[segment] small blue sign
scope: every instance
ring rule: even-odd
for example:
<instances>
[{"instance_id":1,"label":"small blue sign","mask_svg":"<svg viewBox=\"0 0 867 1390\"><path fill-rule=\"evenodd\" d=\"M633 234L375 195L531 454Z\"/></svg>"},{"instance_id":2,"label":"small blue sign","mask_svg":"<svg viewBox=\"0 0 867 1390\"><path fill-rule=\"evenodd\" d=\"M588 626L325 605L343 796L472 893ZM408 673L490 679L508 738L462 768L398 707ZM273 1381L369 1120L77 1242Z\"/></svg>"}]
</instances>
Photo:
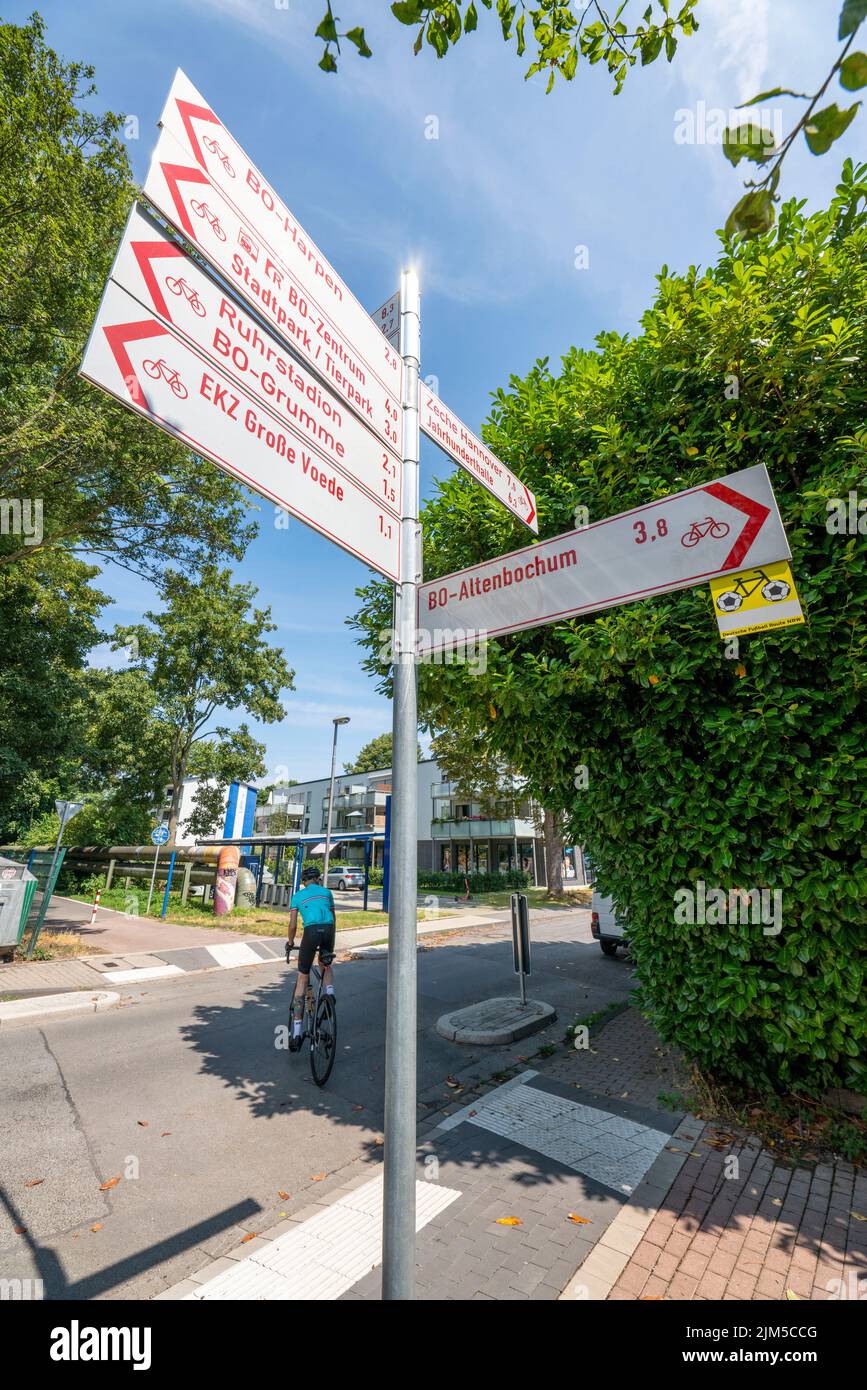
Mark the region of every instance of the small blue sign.
<instances>
[{"instance_id":1,"label":"small blue sign","mask_svg":"<svg viewBox=\"0 0 867 1390\"><path fill-rule=\"evenodd\" d=\"M152 843L156 846L164 845L169 840L169 827L168 823L164 822L154 828L151 834Z\"/></svg>"}]
</instances>

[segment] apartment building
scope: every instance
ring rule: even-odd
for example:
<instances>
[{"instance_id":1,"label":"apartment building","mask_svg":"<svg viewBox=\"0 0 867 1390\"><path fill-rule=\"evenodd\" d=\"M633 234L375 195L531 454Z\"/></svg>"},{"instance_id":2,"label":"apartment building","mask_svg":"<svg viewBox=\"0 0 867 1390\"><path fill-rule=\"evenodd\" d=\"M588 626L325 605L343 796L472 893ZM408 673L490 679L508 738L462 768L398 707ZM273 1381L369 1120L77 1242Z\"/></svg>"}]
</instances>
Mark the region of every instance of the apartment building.
<instances>
[{"instance_id":1,"label":"apartment building","mask_svg":"<svg viewBox=\"0 0 867 1390\"><path fill-rule=\"evenodd\" d=\"M505 790L493 816L484 813L481 804L467 800L446 780L434 758L418 764L418 861L419 869L485 873L506 872L517 866L531 875L534 883L545 883L544 853L541 837L541 809L530 801ZM292 832L324 834L327 826L329 791L328 776L273 790L267 803L257 808L255 830L259 834ZM385 830L386 799L391 791L392 775L390 767L371 772L343 774L335 778L333 828L342 832ZM567 877L584 879L580 849L569 850L564 858ZM350 862L363 862L363 844L341 844L340 854ZM374 862L380 866L384 847L376 843Z\"/></svg>"}]
</instances>

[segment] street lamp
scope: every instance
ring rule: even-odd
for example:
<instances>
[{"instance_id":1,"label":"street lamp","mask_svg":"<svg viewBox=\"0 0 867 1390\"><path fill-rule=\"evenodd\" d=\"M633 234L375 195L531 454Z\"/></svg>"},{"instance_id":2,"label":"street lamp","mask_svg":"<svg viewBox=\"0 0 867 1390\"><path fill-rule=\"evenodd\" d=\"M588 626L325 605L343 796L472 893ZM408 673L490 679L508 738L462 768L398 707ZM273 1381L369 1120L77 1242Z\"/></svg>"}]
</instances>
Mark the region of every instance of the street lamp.
<instances>
[{"instance_id":1,"label":"street lamp","mask_svg":"<svg viewBox=\"0 0 867 1390\"><path fill-rule=\"evenodd\" d=\"M332 720L334 727L331 766L325 850L323 883L327 887L331 842L336 755L337 738L338 726L350 723L349 717L336 717Z\"/></svg>"}]
</instances>

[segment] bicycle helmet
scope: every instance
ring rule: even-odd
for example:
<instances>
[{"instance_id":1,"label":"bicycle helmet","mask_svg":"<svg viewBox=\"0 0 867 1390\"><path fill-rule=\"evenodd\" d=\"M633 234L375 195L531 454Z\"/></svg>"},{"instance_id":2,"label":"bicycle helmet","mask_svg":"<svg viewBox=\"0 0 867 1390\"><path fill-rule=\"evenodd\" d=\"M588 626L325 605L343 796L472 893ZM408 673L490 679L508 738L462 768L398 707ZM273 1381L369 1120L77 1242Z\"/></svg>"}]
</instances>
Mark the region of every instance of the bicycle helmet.
<instances>
[{"instance_id":1,"label":"bicycle helmet","mask_svg":"<svg viewBox=\"0 0 867 1390\"><path fill-rule=\"evenodd\" d=\"M302 882L309 882L322 879L322 871L317 865L311 865L306 867L302 871Z\"/></svg>"}]
</instances>

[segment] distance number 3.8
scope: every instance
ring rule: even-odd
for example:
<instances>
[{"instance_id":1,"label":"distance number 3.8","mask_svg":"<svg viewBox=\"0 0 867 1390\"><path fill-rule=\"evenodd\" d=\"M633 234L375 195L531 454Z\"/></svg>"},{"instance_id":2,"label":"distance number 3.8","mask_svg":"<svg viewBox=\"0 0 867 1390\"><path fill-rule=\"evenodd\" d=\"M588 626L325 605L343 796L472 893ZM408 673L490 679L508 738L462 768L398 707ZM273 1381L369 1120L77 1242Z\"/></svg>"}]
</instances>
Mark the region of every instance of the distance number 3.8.
<instances>
[{"instance_id":1,"label":"distance number 3.8","mask_svg":"<svg viewBox=\"0 0 867 1390\"><path fill-rule=\"evenodd\" d=\"M665 537L668 533L667 523L664 518L659 518L656 523L655 534L649 535L644 522L640 521L634 523L633 529L636 533L635 538L636 543L641 544L645 542L649 539L653 540L656 536Z\"/></svg>"}]
</instances>

